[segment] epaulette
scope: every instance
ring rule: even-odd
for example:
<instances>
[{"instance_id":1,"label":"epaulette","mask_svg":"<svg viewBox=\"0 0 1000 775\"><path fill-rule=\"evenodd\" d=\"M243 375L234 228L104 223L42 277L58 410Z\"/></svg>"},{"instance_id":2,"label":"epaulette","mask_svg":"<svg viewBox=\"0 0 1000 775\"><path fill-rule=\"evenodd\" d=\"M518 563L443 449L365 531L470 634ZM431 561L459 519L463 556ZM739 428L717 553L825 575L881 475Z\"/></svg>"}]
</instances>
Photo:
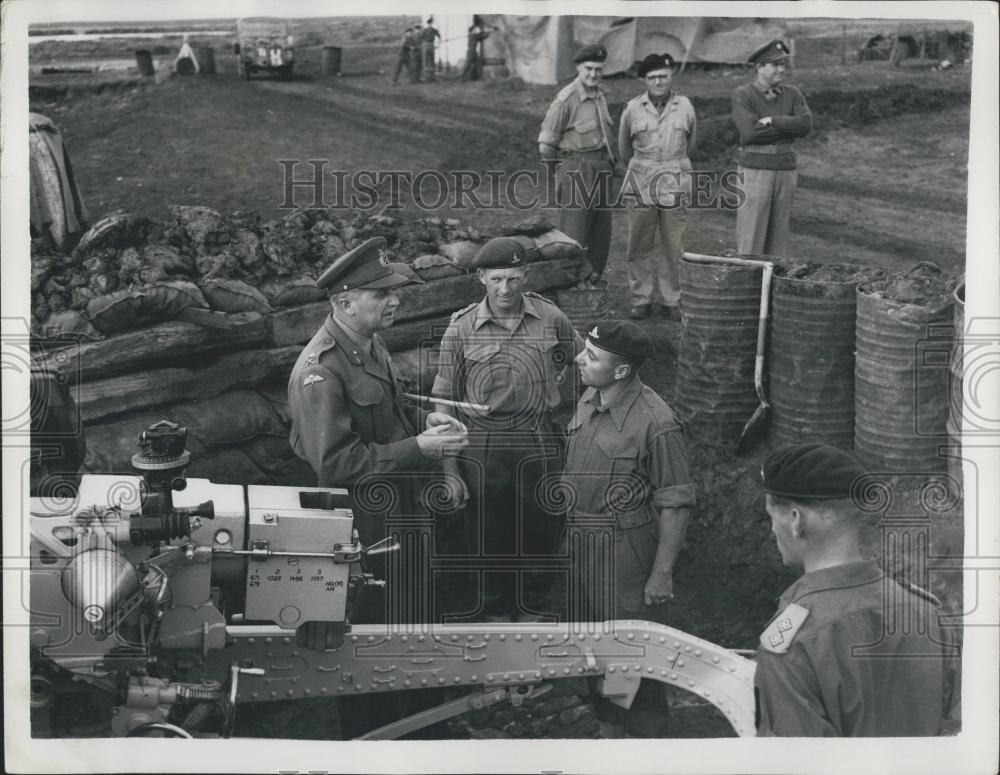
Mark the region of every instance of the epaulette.
<instances>
[{"instance_id":1,"label":"epaulette","mask_svg":"<svg viewBox=\"0 0 1000 775\"><path fill-rule=\"evenodd\" d=\"M554 306L556 306L554 301L536 292L532 291L526 291L522 294L528 297L546 302Z\"/></svg>"},{"instance_id":2,"label":"epaulette","mask_svg":"<svg viewBox=\"0 0 1000 775\"><path fill-rule=\"evenodd\" d=\"M917 596L931 603L936 607L942 607L942 601L935 595L929 591L903 578L897 578L896 581L905 589Z\"/></svg>"},{"instance_id":3,"label":"epaulette","mask_svg":"<svg viewBox=\"0 0 1000 775\"><path fill-rule=\"evenodd\" d=\"M466 314L478 306L479 302L474 302L452 314L451 318L451 322L455 322L459 318Z\"/></svg>"},{"instance_id":4,"label":"epaulette","mask_svg":"<svg viewBox=\"0 0 1000 775\"><path fill-rule=\"evenodd\" d=\"M793 603L786 607L768 626L761 635L759 641L762 648L773 653L782 654L788 651L797 633L810 614L809 610L797 604Z\"/></svg>"}]
</instances>

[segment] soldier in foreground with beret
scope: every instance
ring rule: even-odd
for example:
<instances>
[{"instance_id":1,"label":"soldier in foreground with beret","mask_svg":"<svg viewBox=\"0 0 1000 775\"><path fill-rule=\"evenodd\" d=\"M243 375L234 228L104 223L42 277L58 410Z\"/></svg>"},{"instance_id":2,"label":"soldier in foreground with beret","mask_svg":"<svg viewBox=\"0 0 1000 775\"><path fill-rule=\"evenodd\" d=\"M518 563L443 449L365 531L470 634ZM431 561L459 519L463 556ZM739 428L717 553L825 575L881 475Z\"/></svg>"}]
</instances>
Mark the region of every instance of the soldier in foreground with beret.
<instances>
[{"instance_id":1,"label":"soldier in foreground with beret","mask_svg":"<svg viewBox=\"0 0 1000 775\"><path fill-rule=\"evenodd\" d=\"M642 319L651 314L658 294L662 301L661 313L673 320L680 320L679 304L680 294L678 274L687 223L686 199L691 195L691 164L689 154L696 141L696 116L691 102L671 89L674 61L670 54L649 54L640 65L637 75L644 80L647 91L627 103L620 120L618 139L619 157L629 166L624 189L633 193L627 209L629 229L626 255L632 307L628 316L633 319ZM657 235L660 243L656 250Z\"/></svg>"},{"instance_id":2,"label":"soldier in foreground with beret","mask_svg":"<svg viewBox=\"0 0 1000 775\"><path fill-rule=\"evenodd\" d=\"M567 316L549 300L524 290L527 257L524 248L514 239L503 237L490 240L478 251L471 264L487 291L483 300L455 313L442 339L439 368L432 390L434 397L490 406L489 413L459 412L469 430L469 444L458 457L445 460L445 472L457 489L453 497L453 506L468 502L464 541L467 553L484 556L481 614L491 621L535 621L546 614L545 597L552 584L552 574L531 568L531 556L552 557L557 549L560 516L546 510L539 501L536 485L547 476L558 475L562 462L562 438L552 425L552 412L561 402L559 383L575 354L576 334ZM511 559L519 569L489 569L490 560Z\"/></svg>"},{"instance_id":3,"label":"soldier in foreground with beret","mask_svg":"<svg viewBox=\"0 0 1000 775\"><path fill-rule=\"evenodd\" d=\"M591 282L599 281L606 265L611 241L610 177L616 163L611 144L613 124L600 83L607 54L606 48L599 45L586 45L573 58L578 75L570 84L561 90L547 111L538 138L541 161L551 170L556 167L555 183L557 200L560 204L559 229L585 247L590 268L585 274ZM588 192L596 191L593 201L588 201Z\"/></svg>"},{"instance_id":4,"label":"soldier in foreground with beret","mask_svg":"<svg viewBox=\"0 0 1000 775\"><path fill-rule=\"evenodd\" d=\"M960 663L952 632L939 623L939 602L930 593L887 577L873 561L863 561L860 548L860 515L852 499L852 489L866 473L851 455L824 444L788 446L769 455L762 469L763 489L777 547L786 566L802 569L805 574L782 594L778 612L760 637L755 678L759 736L852 736L875 737L935 736L959 731Z\"/></svg>"},{"instance_id":5,"label":"soldier in foreground with beret","mask_svg":"<svg viewBox=\"0 0 1000 775\"><path fill-rule=\"evenodd\" d=\"M748 60L756 67L756 80L735 90L732 101L732 117L739 134L738 172L742 173L746 200L737 212L737 252L742 255L764 254L786 256L791 208L797 184L796 157L791 147L795 139L807 136L812 128L812 115L800 89L783 82L789 51L784 41L773 40L752 53Z\"/></svg>"},{"instance_id":6,"label":"soldier in foreground with beret","mask_svg":"<svg viewBox=\"0 0 1000 775\"><path fill-rule=\"evenodd\" d=\"M570 611L571 621L598 621L638 619L668 624L668 603L673 597L673 567L682 545L689 516L696 499L690 475L682 426L669 406L638 378L639 366L652 355L652 340L637 325L623 321L603 320L594 324L587 337L584 350L577 356L581 379L587 387L568 427L567 461L562 481L574 506L568 517L567 536L571 556L584 558L577 583L571 585L571 600L583 591L584 611ZM600 695L591 681L602 737L663 737L667 734L668 708L664 685L652 680L643 680L628 712Z\"/></svg>"}]
</instances>

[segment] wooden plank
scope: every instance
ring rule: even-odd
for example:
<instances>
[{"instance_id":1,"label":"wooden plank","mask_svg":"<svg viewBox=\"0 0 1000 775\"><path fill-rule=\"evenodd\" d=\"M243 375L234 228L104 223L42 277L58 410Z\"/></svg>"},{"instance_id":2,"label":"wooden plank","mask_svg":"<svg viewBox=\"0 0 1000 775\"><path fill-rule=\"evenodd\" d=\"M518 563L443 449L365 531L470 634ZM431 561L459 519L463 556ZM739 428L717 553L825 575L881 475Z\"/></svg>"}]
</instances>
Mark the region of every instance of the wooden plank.
<instances>
[{"instance_id":1,"label":"wooden plank","mask_svg":"<svg viewBox=\"0 0 1000 775\"><path fill-rule=\"evenodd\" d=\"M407 322L440 316L454 311L482 298L484 289L475 274L444 278L423 284L404 286L397 291L400 301L395 328ZM276 312L272 316L272 345L281 346L306 343L322 324L330 309L329 302L319 302ZM540 292L573 286L577 282L582 261L578 258L546 260L527 266L527 288Z\"/></svg>"},{"instance_id":2,"label":"wooden plank","mask_svg":"<svg viewBox=\"0 0 1000 775\"><path fill-rule=\"evenodd\" d=\"M281 376L287 378L302 348L298 346L265 350L253 349L226 354L198 368L172 368L148 370L84 383L79 388L77 401L84 421L88 422L136 410L184 401L211 398L231 389L251 387L261 382Z\"/></svg>"},{"instance_id":3,"label":"wooden plank","mask_svg":"<svg viewBox=\"0 0 1000 775\"><path fill-rule=\"evenodd\" d=\"M186 358L264 345L270 341L270 320L258 313L240 313L225 316L233 326L226 329L209 328L186 322L171 321L145 328L124 331L97 342L89 342L77 347L64 348L57 351L49 351L41 344L38 363L46 368L65 374L73 383L146 369L174 365Z\"/></svg>"}]
</instances>

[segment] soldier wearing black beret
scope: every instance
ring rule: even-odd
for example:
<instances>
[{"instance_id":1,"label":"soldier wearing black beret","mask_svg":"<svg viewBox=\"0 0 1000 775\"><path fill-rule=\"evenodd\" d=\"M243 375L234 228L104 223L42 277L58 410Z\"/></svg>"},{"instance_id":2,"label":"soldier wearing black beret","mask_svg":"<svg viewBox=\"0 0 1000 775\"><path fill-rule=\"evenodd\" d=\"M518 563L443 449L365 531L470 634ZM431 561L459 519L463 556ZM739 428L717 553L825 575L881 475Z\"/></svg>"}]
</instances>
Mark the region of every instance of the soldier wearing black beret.
<instances>
[{"instance_id":1,"label":"soldier wearing black beret","mask_svg":"<svg viewBox=\"0 0 1000 775\"><path fill-rule=\"evenodd\" d=\"M613 124L603 90L599 87L608 50L598 44L584 45L573 58L578 76L559 92L546 113L538 138L541 159L551 174L549 184L554 184L557 201L560 206L559 228L586 248L589 265L590 281L599 281L607 262L611 239L610 176L616 165L615 153L612 148ZM596 198L587 195L592 191L598 191Z\"/></svg>"},{"instance_id":2,"label":"soldier wearing black beret","mask_svg":"<svg viewBox=\"0 0 1000 775\"><path fill-rule=\"evenodd\" d=\"M630 319L642 319L650 315L657 306L667 318L680 321L679 302L680 295L678 274L688 220L686 204L692 193L690 153L696 142L696 115L690 100L672 90L674 58L668 53L653 53L644 58L638 70L646 91L627 103L619 125L618 148L620 159L629 166L621 194L626 199L629 231L625 250L631 299Z\"/></svg>"},{"instance_id":3,"label":"soldier wearing black beret","mask_svg":"<svg viewBox=\"0 0 1000 775\"><path fill-rule=\"evenodd\" d=\"M584 589L571 591L570 600L586 599L586 609L569 611L571 621L603 621L633 618L669 624L668 602L673 598L673 568L682 545L695 494L689 470L683 428L672 409L639 378L639 366L653 354L651 338L634 323L602 319L589 328L584 350L576 357L585 389L568 428L567 460L562 480L574 506L567 520L567 546L605 545L614 549L614 563L583 564L578 575ZM662 683L644 679L628 712L600 696L595 683L591 687L603 737L662 737L667 735L668 707Z\"/></svg>"},{"instance_id":4,"label":"soldier wearing black beret","mask_svg":"<svg viewBox=\"0 0 1000 775\"><path fill-rule=\"evenodd\" d=\"M546 510L538 497L538 483L559 473L562 464L561 437L550 418L562 399L559 385L575 354L576 334L569 319L553 302L524 290L528 254L516 238L499 237L486 242L471 262L486 290L483 300L456 313L442 338L438 372L432 390L434 397L488 406L489 412L451 409L470 427L470 443L457 459L445 461L445 470L455 487L450 497L454 507L467 503L465 525L454 538L454 552L479 554L480 546L487 557L517 558L530 566L530 558L556 555L560 516ZM537 620L539 615L556 613L544 607L547 593L554 582L553 575L530 569L485 572L479 613L492 621Z\"/></svg>"},{"instance_id":5,"label":"soldier wearing black beret","mask_svg":"<svg viewBox=\"0 0 1000 775\"><path fill-rule=\"evenodd\" d=\"M874 562L862 559L859 534L861 517L854 500L865 484L866 472L850 454L820 443L788 446L769 455L762 468L762 482L772 529L783 564L805 572L782 596L777 613L760 637L755 678L758 701L758 736L849 736L880 737L933 736L957 732L960 670L953 634L940 623L937 598L913 585L888 578Z\"/></svg>"}]
</instances>

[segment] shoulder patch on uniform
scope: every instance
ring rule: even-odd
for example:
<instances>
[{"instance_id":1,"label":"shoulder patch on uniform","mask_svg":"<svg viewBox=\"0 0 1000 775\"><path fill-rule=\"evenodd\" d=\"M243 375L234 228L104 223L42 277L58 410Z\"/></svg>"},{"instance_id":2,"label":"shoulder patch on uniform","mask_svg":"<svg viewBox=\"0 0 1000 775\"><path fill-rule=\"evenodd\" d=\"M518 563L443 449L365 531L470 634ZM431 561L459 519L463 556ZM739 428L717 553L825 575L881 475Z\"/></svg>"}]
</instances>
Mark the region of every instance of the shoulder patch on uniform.
<instances>
[{"instance_id":1,"label":"shoulder patch on uniform","mask_svg":"<svg viewBox=\"0 0 1000 775\"><path fill-rule=\"evenodd\" d=\"M760 644L762 648L773 653L783 654L788 651L797 633L810 614L809 610L797 604L793 603L786 607L768 626L760 636Z\"/></svg>"},{"instance_id":2,"label":"shoulder patch on uniform","mask_svg":"<svg viewBox=\"0 0 1000 775\"><path fill-rule=\"evenodd\" d=\"M316 374L311 374L306 376L303 382L303 386L308 386L315 383L324 381L326 379L322 375Z\"/></svg>"},{"instance_id":3,"label":"shoulder patch on uniform","mask_svg":"<svg viewBox=\"0 0 1000 775\"><path fill-rule=\"evenodd\" d=\"M479 302L473 302L467 306L453 313L451 317L452 322L456 321L456 320L469 312L478 306Z\"/></svg>"},{"instance_id":4,"label":"shoulder patch on uniform","mask_svg":"<svg viewBox=\"0 0 1000 775\"><path fill-rule=\"evenodd\" d=\"M905 579L897 578L896 581L905 589L917 596L931 603L937 607L942 607L942 602L938 597L929 591Z\"/></svg>"}]
</instances>

